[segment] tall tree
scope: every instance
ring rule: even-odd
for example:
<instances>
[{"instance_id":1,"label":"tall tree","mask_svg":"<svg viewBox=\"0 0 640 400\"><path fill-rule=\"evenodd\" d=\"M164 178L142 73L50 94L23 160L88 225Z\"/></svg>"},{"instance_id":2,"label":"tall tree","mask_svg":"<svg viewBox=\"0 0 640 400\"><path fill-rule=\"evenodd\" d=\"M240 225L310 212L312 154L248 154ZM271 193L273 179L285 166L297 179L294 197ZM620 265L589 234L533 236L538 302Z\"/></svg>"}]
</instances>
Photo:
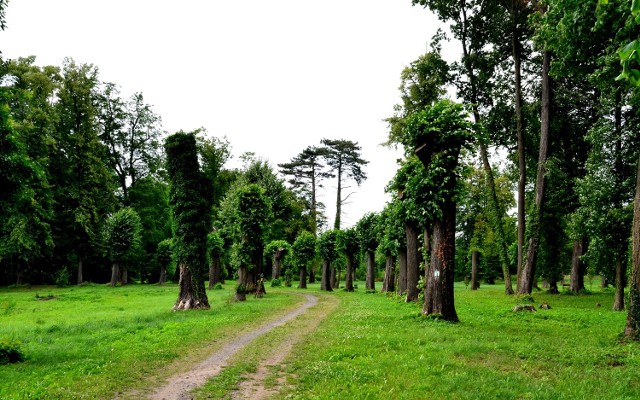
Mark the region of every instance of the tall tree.
<instances>
[{"instance_id":1,"label":"tall tree","mask_svg":"<svg viewBox=\"0 0 640 400\"><path fill-rule=\"evenodd\" d=\"M207 234L207 249L209 264L209 281L208 288L213 289L217 283L221 282L221 260L224 250L224 240L216 230Z\"/></svg>"},{"instance_id":2,"label":"tall tree","mask_svg":"<svg viewBox=\"0 0 640 400\"><path fill-rule=\"evenodd\" d=\"M206 192L206 181L199 167L195 135L191 133L179 132L168 137L164 146L167 158L167 171L170 183L170 202L174 223L174 256L176 263L176 268L180 269L179 285L180 289L178 298L173 308L174 310L205 309L210 309L203 278L206 273L207 234L209 230L210 213L211 207L210 200L205 198Z\"/></svg>"},{"instance_id":3,"label":"tall tree","mask_svg":"<svg viewBox=\"0 0 640 400\"><path fill-rule=\"evenodd\" d=\"M158 243L157 250L155 254L155 258L156 264L158 264L160 268L160 272L158 282L161 285L166 283L167 279L167 267L171 264L172 260L172 251L173 243L172 239L166 239Z\"/></svg>"},{"instance_id":4,"label":"tall tree","mask_svg":"<svg viewBox=\"0 0 640 400\"><path fill-rule=\"evenodd\" d=\"M342 193L343 189L347 189L349 186L343 186L346 181L353 180L359 186L367 177L362 168L369 162L361 158L361 148L357 142L341 139L336 140L322 139L321 143L324 147L324 157L327 165L329 166L337 180L336 216L334 223L334 229L339 230L341 223L342 207L350 197L351 193L343 198Z\"/></svg>"},{"instance_id":5,"label":"tall tree","mask_svg":"<svg viewBox=\"0 0 640 400\"><path fill-rule=\"evenodd\" d=\"M127 283L123 274L126 269L126 264L136 257L136 253L140 251L142 226L141 221L137 213L131 208L127 207L119 210L109 217L106 221L103 235L104 245L106 250L107 256L112 263L112 273L110 286L114 286L119 282L123 284Z\"/></svg>"},{"instance_id":6,"label":"tall tree","mask_svg":"<svg viewBox=\"0 0 640 400\"><path fill-rule=\"evenodd\" d=\"M283 262L285 257L291 252L291 247L289 243L283 240L274 240L267 245L265 249L265 254L272 257L272 279L279 279L281 275L282 267Z\"/></svg>"}]
</instances>

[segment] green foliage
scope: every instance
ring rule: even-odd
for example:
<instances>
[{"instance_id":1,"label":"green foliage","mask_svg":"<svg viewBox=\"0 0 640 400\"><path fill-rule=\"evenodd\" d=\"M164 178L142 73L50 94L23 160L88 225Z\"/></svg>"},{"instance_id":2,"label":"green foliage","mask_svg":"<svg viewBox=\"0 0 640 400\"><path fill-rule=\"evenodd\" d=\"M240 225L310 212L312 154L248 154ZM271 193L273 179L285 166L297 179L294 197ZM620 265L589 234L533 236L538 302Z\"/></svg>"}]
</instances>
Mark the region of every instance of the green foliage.
<instances>
[{"instance_id":1,"label":"green foliage","mask_svg":"<svg viewBox=\"0 0 640 400\"><path fill-rule=\"evenodd\" d=\"M115 263L124 263L128 262L137 255L140 250L142 228L140 219L137 213L131 208L127 207L120 210L115 213L110 217L106 221L103 234L105 251L108 258Z\"/></svg>"},{"instance_id":2,"label":"green foliage","mask_svg":"<svg viewBox=\"0 0 640 400\"><path fill-rule=\"evenodd\" d=\"M277 255L282 258L286 256L291 250L291 245L287 242L283 240L275 240L268 243L265 249L264 253L268 256L273 257Z\"/></svg>"},{"instance_id":3,"label":"green foliage","mask_svg":"<svg viewBox=\"0 0 640 400\"><path fill-rule=\"evenodd\" d=\"M25 356L21 348L21 343L18 341L5 338L0 341L0 365L21 362L25 360Z\"/></svg>"},{"instance_id":4,"label":"green foliage","mask_svg":"<svg viewBox=\"0 0 640 400\"><path fill-rule=\"evenodd\" d=\"M221 282L217 282L214 286L213 290L222 290L223 288L222 284Z\"/></svg>"},{"instance_id":5,"label":"green foliage","mask_svg":"<svg viewBox=\"0 0 640 400\"><path fill-rule=\"evenodd\" d=\"M282 282L281 279L277 278L271 280L271 287L278 287L282 286Z\"/></svg>"},{"instance_id":6,"label":"green foliage","mask_svg":"<svg viewBox=\"0 0 640 400\"><path fill-rule=\"evenodd\" d=\"M234 205L235 240L232 250L232 262L237 268L244 266L250 269L254 266L256 254L262 254L265 237L267 233L270 207L270 203L263 188L256 184L248 184L237 189Z\"/></svg>"},{"instance_id":7,"label":"green foliage","mask_svg":"<svg viewBox=\"0 0 640 400\"><path fill-rule=\"evenodd\" d=\"M294 265L299 268L306 268L315 257L316 253L316 240L315 235L307 231L303 231L297 237L292 246L292 253L294 261Z\"/></svg>"},{"instance_id":8,"label":"green foliage","mask_svg":"<svg viewBox=\"0 0 640 400\"><path fill-rule=\"evenodd\" d=\"M54 282L56 286L61 288L66 287L70 285L70 274L66 266L57 271L54 277Z\"/></svg>"},{"instance_id":9,"label":"green foliage","mask_svg":"<svg viewBox=\"0 0 640 400\"><path fill-rule=\"evenodd\" d=\"M323 232L318 239L317 244L317 248L318 254L322 259L328 263L332 263L336 259L338 255L337 242L340 231L332 230L328 230L330 231Z\"/></svg>"},{"instance_id":10,"label":"green foliage","mask_svg":"<svg viewBox=\"0 0 640 400\"><path fill-rule=\"evenodd\" d=\"M360 241L360 248L365 251L370 252L375 252L379 244L378 240L379 232L381 228L379 225L379 215L371 212L366 214L357 222L356 227L358 233L358 237Z\"/></svg>"},{"instance_id":11,"label":"green foliage","mask_svg":"<svg viewBox=\"0 0 640 400\"><path fill-rule=\"evenodd\" d=\"M224 251L224 240L217 231L213 231L207 235L207 247L209 256L212 257L221 256Z\"/></svg>"},{"instance_id":12,"label":"green foliage","mask_svg":"<svg viewBox=\"0 0 640 400\"><path fill-rule=\"evenodd\" d=\"M338 246L339 251L346 255L354 256L360 251L361 247L360 248L361 241L359 237L359 231L355 228L350 228L345 230L339 231L337 240Z\"/></svg>"}]
</instances>

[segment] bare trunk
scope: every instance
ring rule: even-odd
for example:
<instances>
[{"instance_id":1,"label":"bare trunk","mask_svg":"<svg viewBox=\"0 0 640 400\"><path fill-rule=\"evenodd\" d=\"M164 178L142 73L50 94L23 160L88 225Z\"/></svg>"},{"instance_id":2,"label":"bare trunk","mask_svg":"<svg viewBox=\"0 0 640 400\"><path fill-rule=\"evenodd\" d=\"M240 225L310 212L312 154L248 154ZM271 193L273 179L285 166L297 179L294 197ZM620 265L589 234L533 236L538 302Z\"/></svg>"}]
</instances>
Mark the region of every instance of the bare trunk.
<instances>
[{"instance_id":1,"label":"bare trunk","mask_svg":"<svg viewBox=\"0 0 640 400\"><path fill-rule=\"evenodd\" d=\"M366 290L375 290L375 277L376 273L375 262L375 253L372 251L367 251L367 263L366 286Z\"/></svg>"},{"instance_id":2,"label":"bare trunk","mask_svg":"<svg viewBox=\"0 0 640 400\"><path fill-rule=\"evenodd\" d=\"M347 254L346 266L345 283L345 290L348 292L352 292L354 291L353 280L353 276L354 262L353 255L349 254Z\"/></svg>"},{"instance_id":3,"label":"bare trunk","mask_svg":"<svg viewBox=\"0 0 640 400\"><path fill-rule=\"evenodd\" d=\"M330 263L323 259L322 270L321 285L320 290L329 291L333 291L331 283L331 270Z\"/></svg>"},{"instance_id":4,"label":"bare trunk","mask_svg":"<svg viewBox=\"0 0 640 400\"><path fill-rule=\"evenodd\" d=\"M128 284L128 269L126 268L122 268L120 272L120 282L123 286L127 284Z\"/></svg>"},{"instance_id":5,"label":"bare trunk","mask_svg":"<svg viewBox=\"0 0 640 400\"><path fill-rule=\"evenodd\" d=\"M540 220L543 214L546 173L546 166L549 143L550 127L551 99L551 83L549 75L550 62L551 58L550 52L545 51L543 55L542 86L541 123L540 143L535 193L535 203L530 218L530 235L525 262L520 277L518 288L518 294L531 294L533 287L533 283L535 276L535 268L540 232Z\"/></svg>"},{"instance_id":6,"label":"bare trunk","mask_svg":"<svg viewBox=\"0 0 640 400\"><path fill-rule=\"evenodd\" d=\"M587 242L585 237L574 240L573 246L572 265L571 272L570 291L574 293L578 293L585 288L584 283L585 265L581 258L585 251Z\"/></svg>"},{"instance_id":7,"label":"bare trunk","mask_svg":"<svg viewBox=\"0 0 640 400\"><path fill-rule=\"evenodd\" d=\"M422 312L426 315L440 315L444 320L456 322L458 319L454 303L455 251L455 230L456 210L455 203L449 198L442 207L442 220L434 222L433 228L432 251L430 266L427 271L428 275L425 290L425 300Z\"/></svg>"},{"instance_id":8,"label":"bare trunk","mask_svg":"<svg viewBox=\"0 0 640 400\"><path fill-rule=\"evenodd\" d=\"M628 312L624 334L625 337L637 340L640 338L640 159L638 163L636 186L636 192L634 202L634 212L632 232L632 266L630 292L628 308Z\"/></svg>"},{"instance_id":9,"label":"bare trunk","mask_svg":"<svg viewBox=\"0 0 640 400\"><path fill-rule=\"evenodd\" d=\"M249 283L248 271L247 267L242 267L242 266L238 268L238 276L237 287L235 297L236 301L246 301L246 297L247 287Z\"/></svg>"},{"instance_id":10,"label":"bare trunk","mask_svg":"<svg viewBox=\"0 0 640 400\"><path fill-rule=\"evenodd\" d=\"M174 311L194 309L210 309L203 278L196 273L192 272L190 267L183 263L179 265L180 271L180 275L179 284L180 290L178 298L173 308Z\"/></svg>"},{"instance_id":11,"label":"bare trunk","mask_svg":"<svg viewBox=\"0 0 640 400\"><path fill-rule=\"evenodd\" d=\"M559 294L559 292L556 280L552 280L550 281L549 282L549 293L554 294Z\"/></svg>"},{"instance_id":12,"label":"bare trunk","mask_svg":"<svg viewBox=\"0 0 640 400\"><path fill-rule=\"evenodd\" d=\"M521 283L521 277L524 266L525 219L525 198L526 176L526 169L523 115L522 114L522 95L521 72L521 64L520 45L515 29L512 39L512 50L514 62L515 90L515 103L517 138L519 176L518 185L517 219L518 227L517 235L518 251L518 283L517 287L518 293L522 293Z\"/></svg>"},{"instance_id":13,"label":"bare trunk","mask_svg":"<svg viewBox=\"0 0 640 400\"><path fill-rule=\"evenodd\" d=\"M314 283L316 282L314 270L313 263L312 264L309 269L309 283Z\"/></svg>"},{"instance_id":14,"label":"bare trunk","mask_svg":"<svg viewBox=\"0 0 640 400\"><path fill-rule=\"evenodd\" d=\"M337 281L336 268L332 266L330 268L330 280L331 286L333 289L337 289Z\"/></svg>"},{"instance_id":15,"label":"bare trunk","mask_svg":"<svg viewBox=\"0 0 640 400\"><path fill-rule=\"evenodd\" d=\"M220 282L221 263L220 256L213 256L210 264L209 271L209 289L213 289L216 284Z\"/></svg>"},{"instance_id":16,"label":"bare trunk","mask_svg":"<svg viewBox=\"0 0 640 400\"><path fill-rule=\"evenodd\" d=\"M624 311L624 286L625 272L623 266L623 261L621 255L616 255L616 271L615 294L613 308L614 311Z\"/></svg>"},{"instance_id":17,"label":"bare trunk","mask_svg":"<svg viewBox=\"0 0 640 400\"><path fill-rule=\"evenodd\" d=\"M306 268L304 267L300 267L299 276L299 284L298 288L302 289L306 289L307 287L307 277Z\"/></svg>"},{"instance_id":18,"label":"bare trunk","mask_svg":"<svg viewBox=\"0 0 640 400\"><path fill-rule=\"evenodd\" d=\"M395 289L395 256L388 254L386 257L385 273L384 278L382 292L393 292Z\"/></svg>"},{"instance_id":19,"label":"bare trunk","mask_svg":"<svg viewBox=\"0 0 640 400\"><path fill-rule=\"evenodd\" d=\"M160 274L158 283L161 285L166 283L166 267L162 266L160 270Z\"/></svg>"},{"instance_id":20,"label":"bare trunk","mask_svg":"<svg viewBox=\"0 0 640 400\"><path fill-rule=\"evenodd\" d=\"M398 294L403 296L406 292L407 284L406 274L407 276L407 249L402 247L399 251L398 260L399 258L398 289Z\"/></svg>"},{"instance_id":21,"label":"bare trunk","mask_svg":"<svg viewBox=\"0 0 640 400\"><path fill-rule=\"evenodd\" d=\"M407 244L407 260L406 283L406 302L418 301L418 291L417 287L419 276L419 263L418 232L415 224L406 221L405 225L405 229Z\"/></svg>"},{"instance_id":22,"label":"bare trunk","mask_svg":"<svg viewBox=\"0 0 640 400\"><path fill-rule=\"evenodd\" d=\"M343 166L339 165L336 172L337 178L337 190L336 211L336 215L334 223L334 229L339 231L341 223L341 204L342 206L341 189L342 189L341 182L342 167Z\"/></svg>"},{"instance_id":23,"label":"bare trunk","mask_svg":"<svg viewBox=\"0 0 640 400\"><path fill-rule=\"evenodd\" d=\"M79 256L78 260L77 279L77 284L79 285L83 283L83 258Z\"/></svg>"},{"instance_id":24,"label":"bare trunk","mask_svg":"<svg viewBox=\"0 0 640 400\"><path fill-rule=\"evenodd\" d=\"M474 251L472 252L471 263L472 267L471 278L471 290L475 290L479 289L478 272L478 251Z\"/></svg>"},{"instance_id":25,"label":"bare trunk","mask_svg":"<svg viewBox=\"0 0 640 400\"><path fill-rule=\"evenodd\" d=\"M112 272L110 284L111 287L114 287L119 280L120 272L118 263L114 262L112 265Z\"/></svg>"}]
</instances>

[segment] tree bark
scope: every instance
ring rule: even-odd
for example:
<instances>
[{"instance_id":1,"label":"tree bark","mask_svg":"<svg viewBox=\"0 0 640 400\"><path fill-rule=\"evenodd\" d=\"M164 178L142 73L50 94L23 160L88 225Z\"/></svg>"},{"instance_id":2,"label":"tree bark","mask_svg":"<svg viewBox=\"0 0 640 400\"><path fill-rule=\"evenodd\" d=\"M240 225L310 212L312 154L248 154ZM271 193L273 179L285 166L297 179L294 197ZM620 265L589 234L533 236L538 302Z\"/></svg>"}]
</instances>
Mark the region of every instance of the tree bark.
<instances>
[{"instance_id":1,"label":"tree bark","mask_svg":"<svg viewBox=\"0 0 640 400\"><path fill-rule=\"evenodd\" d=\"M630 291L627 319L624 334L625 337L636 340L640 339L640 160L639 158L637 170L636 191L634 202L634 213L632 229L632 265Z\"/></svg>"},{"instance_id":2,"label":"tree bark","mask_svg":"<svg viewBox=\"0 0 640 400\"><path fill-rule=\"evenodd\" d=\"M238 287L236 291L235 298L238 301L246 301L246 293L248 284L249 284L247 267L242 266L238 268L238 279L237 283Z\"/></svg>"},{"instance_id":3,"label":"tree bark","mask_svg":"<svg viewBox=\"0 0 640 400\"><path fill-rule=\"evenodd\" d=\"M78 261L77 280L77 284L79 285L83 283L83 258L79 256Z\"/></svg>"},{"instance_id":4,"label":"tree bark","mask_svg":"<svg viewBox=\"0 0 640 400\"><path fill-rule=\"evenodd\" d=\"M432 252L430 266L427 272L427 280L425 290L425 300L422 313L426 315L439 315L445 320L454 322L458 321L454 303L455 252L455 235L456 207L452 199L447 199L442 207L442 220L436 220L433 225Z\"/></svg>"},{"instance_id":5,"label":"tree bark","mask_svg":"<svg viewBox=\"0 0 640 400\"><path fill-rule=\"evenodd\" d=\"M407 284L406 273L407 275L407 248L400 248L398 256L399 269L398 278L398 294L403 296L406 292Z\"/></svg>"},{"instance_id":6,"label":"tree bark","mask_svg":"<svg viewBox=\"0 0 640 400\"><path fill-rule=\"evenodd\" d=\"M314 268L312 264L309 269L309 283L315 283L316 279L315 278Z\"/></svg>"},{"instance_id":7,"label":"tree bark","mask_svg":"<svg viewBox=\"0 0 640 400\"><path fill-rule=\"evenodd\" d=\"M180 290L178 298L173 308L174 311L180 310L199 309L209 309L210 307L202 278L194 275L189 267L185 264L180 264L180 277L179 284Z\"/></svg>"},{"instance_id":8,"label":"tree bark","mask_svg":"<svg viewBox=\"0 0 640 400\"><path fill-rule=\"evenodd\" d=\"M112 265L112 272L110 284L111 287L114 287L119 280L120 276L119 266L117 262L116 264L115 261Z\"/></svg>"},{"instance_id":9,"label":"tree bark","mask_svg":"<svg viewBox=\"0 0 640 400\"><path fill-rule=\"evenodd\" d=\"M530 216L530 235L525 262L519 278L518 291L519 294L531 294L535 277L535 268L540 232L540 221L544 210L544 201L546 174L546 166L549 143L550 127L551 99L551 81L549 75L551 56L550 51L544 51L543 56L542 84L541 124L540 143L535 192L535 201L533 209Z\"/></svg>"},{"instance_id":10,"label":"tree bark","mask_svg":"<svg viewBox=\"0 0 640 400\"><path fill-rule=\"evenodd\" d=\"M623 265L623 257L620 255L616 255L616 271L615 294L613 308L614 311L624 311L624 287L625 273Z\"/></svg>"},{"instance_id":11,"label":"tree bark","mask_svg":"<svg viewBox=\"0 0 640 400\"><path fill-rule=\"evenodd\" d=\"M342 187L341 182L342 167L341 162L338 166L336 174L338 182L337 183L337 190L336 211L336 215L334 223L334 229L339 231L341 223L341 207L342 203L341 192Z\"/></svg>"},{"instance_id":12,"label":"tree bark","mask_svg":"<svg viewBox=\"0 0 640 400\"><path fill-rule=\"evenodd\" d=\"M220 256L213 256L210 264L209 273L209 289L213 289L216 284L220 282L220 278L221 264Z\"/></svg>"},{"instance_id":13,"label":"tree bark","mask_svg":"<svg viewBox=\"0 0 640 400\"><path fill-rule=\"evenodd\" d=\"M585 288L584 283L585 266L584 261L581 260L582 255L585 253L587 242L586 237L582 237L582 238L574 240L573 246L572 265L571 272L570 291L574 293L578 293Z\"/></svg>"},{"instance_id":14,"label":"tree bark","mask_svg":"<svg viewBox=\"0 0 640 400\"><path fill-rule=\"evenodd\" d=\"M300 267L299 276L299 284L298 288L302 289L306 289L307 287L307 277L306 268L304 267Z\"/></svg>"},{"instance_id":15,"label":"tree bark","mask_svg":"<svg viewBox=\"0 0 640 400\"><path fill-rule=\"evenodd\" d=\"M386 257L385 274L382 288L382 292L394 292L395 288L395 256L388 254Z\"/></svg>"},{"instance_id":16,"label":"tree bark","mask_svg":"<svg viewBox=\"0 0 640 400\"><path fill-rule=\"evenodd\" d=\"M478 272L478 251L474 251L472 252L471 263L472 267L471 278L471 290L475 290L479 289Z\"/></svg>"},{"instance_id":17,"label":"tree bark","mask_svg":"<svg viewBox=\"0 0 640 400\"><path fill-rule=\"evenodd\" d=\"M405 229L407 245L407 259L406 282L406 302L418 301L418 288L417 288L419 277L419 258L418 235L417 227L412 222L405 222Z\"/></svg>"},{"instance_id":18,"label":"tree bark","mask_svg":"<svg viewBox=\"0 0 640 400\"><path fill-rule=\"evenodd\" d=\"M323 259L322 270L321 283L320 290L327 291L333 291L331 281L331 270L330 263Z\"/></svg>"},{"instance_id":19,"label":"tree bark","mask_svg":"<svg viewBox=\"0 0 640 400\"><path fill-rule=\"evenodd\" d=\"M330 281L332 289L337 289L337 281L336 268L332 266L330 268Z\"/></svg>"},{"instance_id":20,"label":"tree bark","mask_svg":"<svg viewBox=\"0 0 640 400\"><path fill-rule=\"evenodd\" d=\"M166 282L166 267L162 266L160 270L160 274L158 283L161 285L165 284Z\"/></svg>"},{"instance_id":21,"label":"tree bark","mask_svg":"<svg viewBox=\"0 0 640 400\"><path fill-rule=\"evenodd\" d=\"M518 161L519 173L518 188L517 217L518 229L517 233L518 257L518 283L517 287L518 293L523 293L521 286L523 282L521 277L524 266L525 219L525 198L526 176L525 144L524 139L524 121L522 113L522 95L521 72L521 58L520 43L518 39L516 26L513 31L512 40L512 53L514 61L515 93L515 104L516 120ZM530 288L527 293L531 292Z\"/></svg>"},{"instance_id":22,"label":"tree bark","mask_svg":"<svg viewBox=\"0 0 640 400\"><path fill-rule=\"evenodd\" d=\"M127 284L128 284L128 270L126 267L120 269L120 282L123 286Z\"/></svg>"},{"instance_id":23,"label":"tree bark","mask_svg":"<svg viewBox=\"0 0 640 400\"><path fill-rule=\"evenodd\" d=\"M347 253L346 262L345 287L346 292L353 292L354 290L353 281L354 259L353 255Z\"/></svg>"},{"instance_id":24,"label":"tree bark","mask_svg":"<svg viewBox=\"0 0 640 400\"><path fill-rule=\"evenodd\" d=\"M375 277L376 273L375 262L375 253L372 251L367 251L367 263L366 286L366 290L375 290Z\"/></svg>"}]
</instances>

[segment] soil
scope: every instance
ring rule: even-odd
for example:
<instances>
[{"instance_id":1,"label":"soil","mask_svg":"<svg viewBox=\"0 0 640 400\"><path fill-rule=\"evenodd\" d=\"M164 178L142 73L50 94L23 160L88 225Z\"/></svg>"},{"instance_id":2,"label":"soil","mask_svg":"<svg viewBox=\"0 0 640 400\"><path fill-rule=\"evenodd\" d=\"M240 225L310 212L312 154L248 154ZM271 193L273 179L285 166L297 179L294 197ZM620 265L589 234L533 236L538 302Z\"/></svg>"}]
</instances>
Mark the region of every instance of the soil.
<instances>
[{"instance_id":1,"label":"soil","mask_svg":"<svg viewBox=\"0 0 640 400\"><path fill-rule=\"evenodd\" d=\"M154 392L149 398L153 400L177 400L192 399L190 392L206 383L208 379L219 374L233 355L253 341L253 340L277 327L285 324L303 313L318 303L318 297L305 293L306 302L300 307L278 319L270 322L228 343L199 364L195 366L188 371L172 377ZM278 349L278 353L270 355L268 359L264 361L254 374L247 377L238 390L233 394L233 398L242 399L255 399L264 398L271 394L269 390L264 388L264 380L267 375L267 366L280 364L290 352L292 347L307 333L311 332L319 323L322 318L316 318L308 329L301 329L299 333L286 338Z\"/></svg>"}]
</instances>

